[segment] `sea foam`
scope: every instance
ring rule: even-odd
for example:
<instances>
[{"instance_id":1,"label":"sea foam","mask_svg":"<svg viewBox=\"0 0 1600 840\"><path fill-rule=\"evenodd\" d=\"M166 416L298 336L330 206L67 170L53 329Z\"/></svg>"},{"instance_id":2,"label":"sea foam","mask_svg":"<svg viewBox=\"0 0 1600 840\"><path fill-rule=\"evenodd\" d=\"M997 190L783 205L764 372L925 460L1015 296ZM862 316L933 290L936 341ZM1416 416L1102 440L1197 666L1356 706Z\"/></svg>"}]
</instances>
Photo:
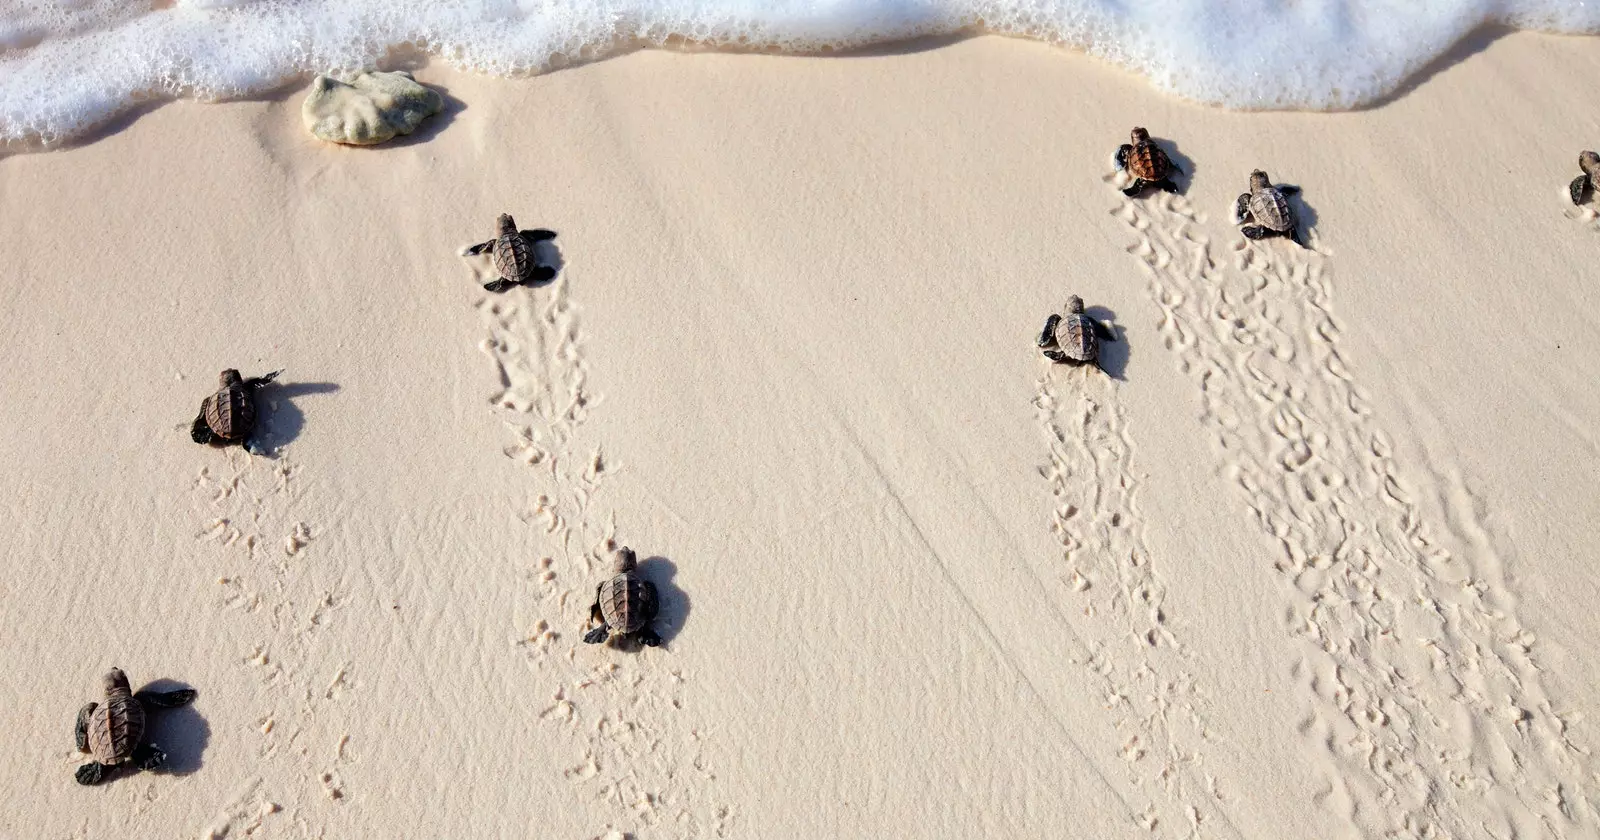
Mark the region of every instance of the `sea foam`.
<instances>
[{"instance_id":1,"label":"sea foam","mask_svg":"<svg viewBox=\"0 0 1600 840\"><path fill-rule=\"evenodd\" d=\"M818 53L928 35L981 31L1028 37L1083 50L1145 76L1158 88L1188 99L1233 108L1343 109L1383 98L1473 30L1487 24L1574 34L1600 33L1600 3L1581 0L155 0L149 4L122 0L0 0L0 140L53 142L73 136L141 100L156 98L228 99L259 93L309 73L350 74L377 66L393 48L410 47L462 69L497 75L532 74L564 63L599 58L629 47L687 43L713 48Z\"/></svg>"}]
</instances>

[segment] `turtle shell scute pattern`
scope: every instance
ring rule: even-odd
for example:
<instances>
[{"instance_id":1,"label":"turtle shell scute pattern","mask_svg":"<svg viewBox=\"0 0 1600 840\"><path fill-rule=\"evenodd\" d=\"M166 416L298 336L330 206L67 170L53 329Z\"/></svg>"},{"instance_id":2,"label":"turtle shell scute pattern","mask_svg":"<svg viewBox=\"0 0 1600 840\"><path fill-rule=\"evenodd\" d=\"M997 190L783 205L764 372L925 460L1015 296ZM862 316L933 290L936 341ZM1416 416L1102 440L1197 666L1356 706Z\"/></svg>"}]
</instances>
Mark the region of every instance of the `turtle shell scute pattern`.
<instances>
[{"instance_id":1,"label":"turtle shell scute pattern","mask_svg":"<svg viewBox=\"0 0 1600 840\"><path fill-rule=\"evenodd\" d=\"M141 704L130 694L125 691L111 693L105 701L97 707L91 716L88 728L88 744L90 752L100 764L117 764L128 760L142 737L145 725L145 714Z\"/></svg>"},{"instance_id":2,"label":"turtle shell scute pattern","mask_svg":"<svg viewBox=\"0 0 1600 840\"><path fill-rule=\"evenodd\" d=\"M632 633L641 629L654 618L658 607L655 589L650 583L631 574L621 574L604 582L599 586L598 599L604 620L614 633Z\"/></svg>"},{"instance_id":3,"label":"turtle shell scute pattern","mask_svg":"<svg viewBox=\"0 0 1600 840\"><path fill-rule=\"evenodd\" d=\"M1146 141L1134 145L1127 156L1126 165L1129 173L1140 180L1158 182L1167 178L1171 171L1171 161L1165 152L1155 143Z\"/></svg>"},{"instance_id":4,"label":"turtle shell scute pattern","mask_svg":"<svg viewBox=\"0 0 1600 840\"><path fill-rule=\"evenodd\" d=\"M1081 362L1090 362L1096 360L1098 355L1098 338L1087 316L1079 313L1070 313L1063 318L1056 332L1056 337L1059 348L1068 358Z\"/></svg>"},{"instance_id":5,"label":"turtle shell scute pattern","mask_svg":"<svg viewBox=\"0 0 1600 840\"><path fill-rule=\"evenodd\" d=\"M227 440L237 440L245 438L252 431L255 420L255 406L250 395L243 386L231 386L220 390L205 402L205 416L207 424L216 435Z\"/></svg>"},{"instance_id":6,"label":"turtle shell scute pattern","mask_svg":"<svg viewBox=\"0 0 1600 840\"><path fill-rule=\"evenodd\" d=\"M1287 200L1279 190L1270 187L1251 194L1248 205L1255 222L1272 230L1281 232L1289 230L1293 225L1293 215Z\"/></svg>"},{"instance_id":7,"label":"turtle shell scute pattern","mask_svg":"<svg viewBox=\"0 0 1600 840\"><path fill-rule=\"evenodd\" d=\"M512 232L499 236L492 250L495 268L503 279L524 284L533 282L536 278L537 264L535 260L532 245L518 232Z\"/></svg>"}]
</instances>

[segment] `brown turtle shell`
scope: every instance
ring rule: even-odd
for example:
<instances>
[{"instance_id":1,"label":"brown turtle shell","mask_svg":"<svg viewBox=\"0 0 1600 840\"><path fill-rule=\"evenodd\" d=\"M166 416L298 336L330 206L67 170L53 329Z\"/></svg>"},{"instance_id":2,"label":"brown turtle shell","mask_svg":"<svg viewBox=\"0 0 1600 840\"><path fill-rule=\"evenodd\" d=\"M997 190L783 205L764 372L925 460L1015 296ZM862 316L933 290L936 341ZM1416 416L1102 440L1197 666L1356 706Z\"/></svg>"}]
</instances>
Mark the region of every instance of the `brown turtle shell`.
<instances>
[{"instance_id":1,"label":"brown turtle shell","mask_svg":"<svg viewBox=\"0 0 1600 840\"><path fill-rule=\"evenodd\" d=\"M1133 145L1126 158L1126 166L1129 173L1140 180L1158 182L1165 180L1171 172L1172 164L1167 154L1154 142L1146 140Z\"/></svg>"},{"instance_id":2,"label":"brown turtle shell","mask_svg":"<svg viewBox=\"0 0 1600 840\"><path fill-rule=\"evenodd\" d=\"M145 711L124 680L119 686L108 686L105 701L98 705L90 717L87 730L89 751L97 762L109 765L122 763L129 759L140 742L145 728Z\"/></svg>"},{"instance_id":3,"label":"brown turtle shell","mask_svg":"<svg viewBox=\"0 0 1600 840\"><path fill-rule=\"evenodd\" d=\"M1094 361L1098 358L1099 339L1089 318L1081 313L1067 313L1058 323L1055 334L1058 347L1063 354L1072 360L1085 363Z\"/></svg>"},{"instance_id":4,"label":"brown turtle shell","mask_svg":"<svg viewBox=\"0 0 1600 840\"><path fill-rule=\"evenodd\" d=\"M1253 191L1249 196L1248 207L1255 223L1274 231L1285 232L1294 227L1294 216L1286 198L1277 188L1270 186Z\"/></svg>"},{"instance_id":5,"label":"brown turtle shell","mask_svg":"<svg viewBox=\"0 0 1600 840\"><path fill-rule=\"evenodd\" d=\"M654 585L631 572L623 572L601 583L598 588L597 597L605 623L615 633L632 633L644 628L656 615L659 606L657 594Z\"/></svg>"},{"instance_id":6,"label":"brown turtle shell","mask_svg":"<svg viewBox=\"0 0 1600 840\"><path fill-rule=\"evenodd\" d=\"M519 232L515 230L513 224L511 230L503 230L496 240L492 250L494 266L502 279L523 284L531 284L538 279L538 268L532 244Z\"/></svg>"},{"instance_id":7,"label":"brown turtle shell","mask_svg":"<svg viewBox=\"0 0 1600 840\"><path fill-rule=\"evenodd\" d=\"M233 441L245 439L253 429L256 418L255 404L251 390L238 383L222 387L214 396L206 398L203 407L206 423L217 436L225 440Z\"/></svg>"}]
</instances>

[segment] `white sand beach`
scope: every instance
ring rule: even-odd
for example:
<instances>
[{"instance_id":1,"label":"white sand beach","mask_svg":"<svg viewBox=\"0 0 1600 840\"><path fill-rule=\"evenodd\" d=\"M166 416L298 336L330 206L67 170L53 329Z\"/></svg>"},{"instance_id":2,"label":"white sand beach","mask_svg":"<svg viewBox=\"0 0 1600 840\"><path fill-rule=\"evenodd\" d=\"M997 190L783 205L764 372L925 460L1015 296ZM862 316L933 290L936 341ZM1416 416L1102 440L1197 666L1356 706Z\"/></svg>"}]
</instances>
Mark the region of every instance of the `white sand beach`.
<instances>
[{"instance_id":1,"label":"white sand beach","mask_svg":"<svg viewBox=\"0 0 1600 840\"><path fill-rule=\"evenodd\" d=\"M366 149L312 140L300 125L301 86L266 100L151 105L68 148L0 157L1 445L8 535L0 544L0 696L6 700L0 838L1589 838L1600 836L1596 546L1600 544L1600 297L1594 293L1600 220L1562 197L1580 150L1600 145L1600 40L1487 31L1377 107L1342 113L1229 111L1185 102L1092 58L1046 44L994 37L918 42L841 58L643 51L525 79L489 78L428 63L415 76L447 94L447 110L409 138ZM68 730L108 667L199 690L195 705L151 718L169 766L82 788ZM662 595L661 648L631 652L580 641L614 546L633 546ZM285 373L262 393L264 457L192 444L187 428L223 368ZM460 257L502 214L556 232L562 269L552 285L488 294L489 260ZM1246 244L1228 214L1255 167L1296 186L1311 251L1277 238ZM1034 339L1072 293L1117 328L1101 373L1043 361ZM1106 159L1134 125L1147 126L1185 171L1182 195L1122 196Z\"/></svg>"}]
</instances>

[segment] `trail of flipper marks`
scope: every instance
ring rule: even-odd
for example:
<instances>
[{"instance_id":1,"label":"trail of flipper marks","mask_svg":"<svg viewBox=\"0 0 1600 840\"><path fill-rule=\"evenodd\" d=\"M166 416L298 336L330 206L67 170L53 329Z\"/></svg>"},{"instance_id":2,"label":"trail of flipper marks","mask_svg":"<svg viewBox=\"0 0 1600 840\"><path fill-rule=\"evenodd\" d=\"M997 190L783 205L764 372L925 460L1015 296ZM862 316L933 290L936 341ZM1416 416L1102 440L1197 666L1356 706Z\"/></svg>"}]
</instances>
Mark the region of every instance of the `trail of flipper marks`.
<instances>
[{"instance_id":1,"label":"trail of flipper marks","mask_svg":"<svg viewBox=\"0 0 1600 840\"><path fill-rule=\"evenodd\" d=\"M1589 753L1568 727L1573 713L1552 704L1541 683L1535 639L1517 620L1501 560L1471 522L1455 534L1435 529L1417 505L1366 394L1353 380L1332 306L1332 283L1326 258L1279 240L1233 246L1218 263L1200 217L1182 197L1163 195L1120 203L1113 212L1136 236L1129 249L1147 272L1149 292L1159 306L1161 339L1199 391L1201 421L1213 432L1225 475L1278 551L1272 563L1289 600L1282 617L1298 653L1290 667L1311 706L1299 729L1327 762L1322 802L1361 830L1389 837L1590 837L1597 827Z\"/></svg>"},{"instance_id":2,"label":"trail of flipper marks","mask_svg":"<svg viewBox=\"0 0 1600 840\"><path fill-rule=\"evenodd\" d=\"M670 652L658 649L635 653L582 644L581 637L598 582L613 573L611 551L617 547L615 515L604 502L604 486L616 467L584 428L588 413L602 401L590 388L578 309L571 301L566 273L544 290L519 289L485 298L477 304L489 336L479 345L494 365L501 389L490 401L512 435L504 454L532 468L537 486L518 515L537 530L544 552L525 572L527 591L518 600L517 645L551 694L539 717L569 735L573 753L562 775L577 788L621 811L617 823L629 822L652 831L652 836L724 837L731 828L731 808L713 800L716 775L706 766L701 733L684 707L682 687L688 676L670 664Z\"/></svg>"},{"instance_id":3,"label":"trail of flipper marks","mask_svg":"<svg viewBox=\"0 0 1600 840\"><path fill-rule=\"evenodd\" d=\"M1144 519L1136 498L1139 482L1133 465L1134 444L1126 414L1111 382L1096 369L1053 368L1038 380L1034 407L1049 448L1049 463L1039 468L1052 492L1051 530L1061 545L1067 569L1065 584L1090 621L1080 632L1091 654L1082 664L1103 679L1108 705L1120 714L1116 726L1123 739L1119 753L1136 785L1157 785L1165 806L1149 805L1139 820L1146 829L1161 836L1201 837L1226 832L1217 813L1226 800L1220 782L1205 768L1200 747L1213 738L1197 704L1204 698L1164 607L1166 588L1143 537Z\"/></svg>"}]
</instances>

